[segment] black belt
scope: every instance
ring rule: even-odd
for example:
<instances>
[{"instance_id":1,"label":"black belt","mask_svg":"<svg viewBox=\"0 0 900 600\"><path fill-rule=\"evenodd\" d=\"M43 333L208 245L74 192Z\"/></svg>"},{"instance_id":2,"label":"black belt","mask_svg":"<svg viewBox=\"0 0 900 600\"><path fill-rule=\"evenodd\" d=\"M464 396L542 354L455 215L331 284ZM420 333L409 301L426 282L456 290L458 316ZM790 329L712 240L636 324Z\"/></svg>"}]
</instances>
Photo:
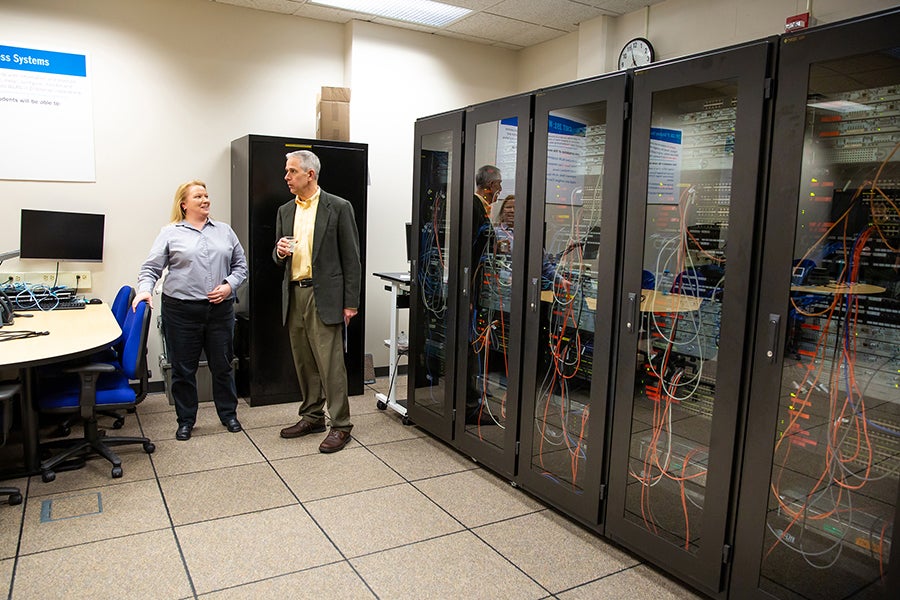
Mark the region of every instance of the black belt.
<instances>
[{"instance_id":1,"label":"black belt","mask_svg":"<svg viewBox=\"0 0 900 600\"><path fill-rule=\"evenodd\" d=\"M312 287L313 285L313 279L309 278L299 280L292 280L291 283L292 285L296 285L303 288Z\"/></svg>"},{"instance_id":2,"label":"black belt","mask_svg":"<svg viewBox=\"0 0 900 600\"><path fill-rule=\"evenodd\" d=\"M163 294L163 301L172 303L185 304L209 304L209 299L196 300L182 299Z\"/></svg>"}]
</instances>

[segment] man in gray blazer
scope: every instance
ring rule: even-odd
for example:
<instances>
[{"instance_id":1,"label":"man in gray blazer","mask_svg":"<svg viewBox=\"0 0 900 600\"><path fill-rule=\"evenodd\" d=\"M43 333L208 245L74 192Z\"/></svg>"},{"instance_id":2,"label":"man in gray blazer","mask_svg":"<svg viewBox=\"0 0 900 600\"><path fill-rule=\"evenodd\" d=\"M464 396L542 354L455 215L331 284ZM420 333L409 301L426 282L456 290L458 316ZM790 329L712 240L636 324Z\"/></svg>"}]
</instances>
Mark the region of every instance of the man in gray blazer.
<instances>
[{"instance_id":1,"label":"man in gray blazer","mask_svg":"<svg viewBox=\"0 0 900 600\"><path fill-rule=\"evenodd\" d=\"M293 438L325 431L325 403L331 422L331 430L319 447L320 452L328 453L340 451L350 440L351 425L344 358L343 329L358 310L361 279L359 238L352 206L347 200L321 190L318 185L321 162L313 152L302 150L287 154L285 181L296 198L279 207L276 224L276 244L272 259L285 270L282 285L283 323L287 326L301 394L300 422L281 430L281 438Z\"/></svg>"}]
</instances>

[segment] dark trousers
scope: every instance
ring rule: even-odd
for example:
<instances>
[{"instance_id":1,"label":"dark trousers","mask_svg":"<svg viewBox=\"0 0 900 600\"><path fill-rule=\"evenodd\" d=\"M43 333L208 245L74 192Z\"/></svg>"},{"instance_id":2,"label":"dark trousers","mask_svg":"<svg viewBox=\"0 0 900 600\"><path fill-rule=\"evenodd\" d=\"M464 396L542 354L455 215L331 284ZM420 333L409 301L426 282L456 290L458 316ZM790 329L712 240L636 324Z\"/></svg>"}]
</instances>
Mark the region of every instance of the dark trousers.
<instances>
[{"instance_id":1,"label":"dark trousers","mask_svg":"<svg viewBox=\"0 0 900 600\"><path fill-rule=\"evenodd\" d=\"M174 399L178 424L194 426L198 408L198 397L196 375L202 351L205 353L212 380L213 398L219 418L223 423L236 416L237 400L236 390L232 374L234 313L233 299L216 304L205 301L182 301L164 295L162 316L167 356L172 368L170 392Z\"/></svg>"}]
</instances>

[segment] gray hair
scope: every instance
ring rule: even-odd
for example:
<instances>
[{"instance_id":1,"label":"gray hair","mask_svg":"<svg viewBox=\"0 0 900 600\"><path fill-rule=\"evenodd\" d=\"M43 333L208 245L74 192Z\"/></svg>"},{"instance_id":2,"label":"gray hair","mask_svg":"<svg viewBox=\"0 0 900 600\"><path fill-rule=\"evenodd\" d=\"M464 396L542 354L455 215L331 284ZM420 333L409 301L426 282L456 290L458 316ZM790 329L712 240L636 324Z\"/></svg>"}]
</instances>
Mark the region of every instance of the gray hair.
<instances>
[{"instance_id":1,"label":"gray hair","mask_svg":"<svg viewBox=\"0 0 900 600\"><path fill-rule=\"evenodd\" d=\"M496 166L490 165L484 165L477 170L475 180L476 186L479 188L487 187L491 182L502 179L500 170Z\"/></svg>"},{"instance_id":2,"label":"gray hair","mask_svg":"<svg viewBox=\"0 0 900 600\"><path fill-rule=\"evenodd\" d=\"M320 174L321 163L318 157L312 152L308 150L298 150L286 154L286 159L296 158L299 160L301 167L305 170L313 170L315 173L315 177L317 180Z\"/></svg>"}]
</instances>

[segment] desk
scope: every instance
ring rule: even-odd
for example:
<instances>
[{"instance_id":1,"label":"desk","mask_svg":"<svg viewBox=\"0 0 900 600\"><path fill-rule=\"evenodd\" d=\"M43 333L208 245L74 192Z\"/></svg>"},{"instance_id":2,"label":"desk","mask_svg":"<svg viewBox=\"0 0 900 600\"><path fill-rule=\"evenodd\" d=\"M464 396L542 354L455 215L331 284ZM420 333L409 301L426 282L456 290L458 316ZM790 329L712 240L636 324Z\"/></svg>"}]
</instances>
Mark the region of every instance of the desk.
<instances>
[{"instance_id":1,"label":"desk","mask_svg":"<svg viewBox=\"0 0 900 600\"><path fill-rule=\"evenodd\" d=\"M0 342L0 368L15 368L19 370L25 391L22 395L22 413L24 464L28 474L39 472L39 458L37 448L37 416L32 403L33 367L90 355L107 347L120 336L122 332L107 304L88 305L84 310L35 311L21 314L29 314L33 317L17 316L13 325L3 327L0 331L48 331L49 335Z\"/></svg>"},{"instance_id":2,"label":"desk","mask_svg":"<svg viewBox=\"0 0 900 600\"><path fill-rule=\"evenodd\" d=\"M409 424L409 419L407 415L407 408L396 399L396 375L399 365L398 322L400 308L409 308L408 299L410 280L410 274L405 272L372 273L391 285L385 288L391 291L390 339L388 341L390 350L389 367L389 379L391 383L388 395L377 393L376 396L378 408L383 410L389 407L399 413L403 418L403 424ZM401 306L401 301L405 299L405 306Z\"/></svg>"}]
</instances>

